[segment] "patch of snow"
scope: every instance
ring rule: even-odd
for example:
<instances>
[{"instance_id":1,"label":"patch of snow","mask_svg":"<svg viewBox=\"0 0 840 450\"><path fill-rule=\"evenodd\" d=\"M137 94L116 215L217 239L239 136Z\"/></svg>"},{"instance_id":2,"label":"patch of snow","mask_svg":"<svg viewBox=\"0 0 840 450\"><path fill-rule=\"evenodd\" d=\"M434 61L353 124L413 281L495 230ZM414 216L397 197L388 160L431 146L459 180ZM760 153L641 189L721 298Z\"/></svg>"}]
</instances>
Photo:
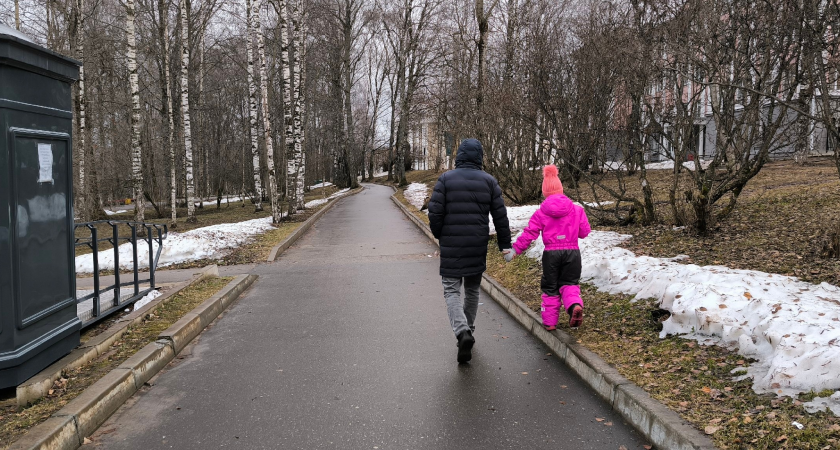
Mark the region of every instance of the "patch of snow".
<instances>
[{"instance_id":1,"label":"patch of snow","mask_svg":"<svg viewBox=\"0 0 840 450\"><path fill-rule=\"evenodd\" d=\"M152 290L145 296L134 303L134 311L136 311L162 295L157 289Z\"/></svg>"},{"instance_id":2,"label":"patch of snow","mask_svg":"<svg viewBox=\"0 0 840 450\"><path fill-rule=\"evenodd\" d=\"M404 192L404 196L408 202L417 208L418 210L422 208L425 203L426 199L428 195L428 188L425 184L419 183L411 183Z\"/></svg>"},{"instance_id":3,"label":"patch of snow","mask_svg":"<svg viewBox=\"0 0 840 450\"><path fill-rule=\"evenodd\" d=\"M686 255L670 258L656 258L638 255L617 246L632 236L594 230L588 238L580 241L583 263L582 278L602 291L634 295L638 298L652 298L673 315L665 322L660 336L677 335L706 344L715 344L735 350L740 354L759 361L746 369L752 379L755 392L785 395L828 389L840 389L840 325L840 288L826 283L814 285L792 277L747 270L739 270L721 266L702 266L679 263ZM544 249L539 238L526 253L527 257L539 260ZM840 395L832 396L840 410Z\"/></svg>"},{"instance_id":4,"label":"patch of snow","mask_svg":"<svg viewBox=\"0 0 840 450\"><path fill-rule=\"evenodd\" d=\"M350 190L349 188L345 188L333 194L326 198L313 200L306 203L305 206L307 208L313 208L322 205L326 203L331 199L335 198L344 194Z\"/></svg>"},{"instance_id":5,"label":"patch of snow","mask_svg":"<svg viewBox=\"0 0 840 450\"><path fill-rule=\"evenodd\" d=\"M222 198L221 204L238 203L243 201L241 197L235 197L230 199L226 198ZM217 201L215 198L214 200L204 201L200 203L201 205L206 206L213 206L217 205ZM195 202L195 205L198 206L199 202Z\"/></svg>"},{"instance_id":6,"label":"patch of snow","mask_svg":"<svg viewBox=\"0 0 840 450\"><path fill-rule=\"evenodd\" d=\"M605 201L601 202L583 202L583 204L589 207L597 208L601 208L610 205L614 204L614 202L612 201Z\"/></svg>"},{"instance_id":7,"label":"patch of snow","mask_svg":"<svg viewBox=\"0 0 840 450\"><path fill-rule=\"evenodd\" d=\"M324 182L320 183L310 186L310 189L314 189L326 187L334 185L332 184L334 183L327 182Z\"/></svg>"},{"instance_id":8,"label":"patch of snow","mask_svg":"<svg viewBox=\"0 0 840 450\"><path fill-rule=\"evenodd\" d=\"M539 205L526 205L528 206L507 207L507 215L512 236L514 236L528 225L528 222L533 214L539 209ZM491 215L489 222L490 226L490 235L496 234L496 230Z\"/></svg>"},{"instance_id":9,"label":"patch of snow","mask_svg":"<svg viewBox=\"0 0 840 450\"><path fill-rule=\"evenodd\" d=\"M836 416L840 416L840 391L838 391L829 397L816 397L810 402L803 403L803 407L810 413L822 412L828 409Z\"/></svg>"},{"instance_id":10,"label":"patch of snow","mask_svg":"<svg viewBox=\"0 0 840 450\"><path fill-rule=\"evenodd\" d=\"M238 247L252 240L254 236L267 232L273 228L271 216L242 222L219 224L190 230L182 233L170 232L164 243L158 267L204 259L218 259L224 256L234 248ZM133 267L132 245L128 243L119 246L119 259L121 268L128 269ZM75 258L76 273L93 273L93 254L86 254ZM99 252L98 257L100 270L111 270L114 266L114 252L110 249ZM149 245L141 241L138 245L138 266L146 269L149 265ZM157 244L153 243L154 252L157 252Z\"/></svg>"},{"instance_id":11,"label":"patch of snow","mask_svg":"<svg viewBox=\"0 0 840 450\"><path fill-rule=\"evenodd\" d=\"M128 211L126 210L116 210L118 211L105 210L106 215L115 215L125 213Z\"/></svg>"}]
</instances>

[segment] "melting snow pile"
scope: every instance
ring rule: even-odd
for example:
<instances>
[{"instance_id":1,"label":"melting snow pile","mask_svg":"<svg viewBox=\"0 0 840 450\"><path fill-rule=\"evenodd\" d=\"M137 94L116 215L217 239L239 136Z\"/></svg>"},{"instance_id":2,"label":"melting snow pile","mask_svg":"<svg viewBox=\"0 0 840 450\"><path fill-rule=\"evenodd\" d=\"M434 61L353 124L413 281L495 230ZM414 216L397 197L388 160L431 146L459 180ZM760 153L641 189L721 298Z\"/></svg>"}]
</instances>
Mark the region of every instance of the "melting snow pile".
<instances>
[{"instance_id":1,"label":"melting snow pile","mask_svg":"<svg viewBox=\"0 0 840 450\"><path fill-rule=\"evenodd\" d=\"M136 311L162 295L158 290L152 290L142 298L136 301L133 306L133 310Z\"/></svg>"},{"instance_id":2,"label":"melting snow pile","mask_svg":"<svg viewBox=\"0 0 840 450\"><path fill-rule=\"evenodd\" d=\"M333 185L333 183L327 182L323 182L321 183L320 183L310 186L310 189L314 189L331 186Z\"/></svg>"},{"instance_id":3,"label":"melting snow pile","mask_svg":"<svg viewBox=\"0 0 840 450\"><path fill-rule=\"evenodd\" d=\"M313 208L321 205L327 203L331 199L335 198L342 195L350 190L348 187L337 192L326 198L313 200L306 203L305 206L307 208Z\"/></svg>"},{"instance_id":4,"label":"melting snow pile","mask_svg":"<svg viewBox=\"0 0 840 450\"><path fill-rule=\"evenodd\" d=\"M415 206L418 210L422 208L425 203L426 199L428 195L428 188L425 184L419 183L411 183L404 192L404 196L408 202Z\"/></svg>"},{"instance_id":5,"label":"melting snow pile","mask_svg":"<svg viewBox=\"0 0 840 450\"><path fill-rule=\"evenodd\" d=\"M221 224L199 228L181 233L170 232L164 243L158 267L203 259L218 259L224 256L232 249L240 246L248 242L256 235L264 233L272 229L272 218L268 217L241 222ZM128 269L133 267L132 248L130 244L121 244L119 248L119 260L121 268ZM76 273L93 273L93 254L88 254L76 257ZM99 252L98 259L100 270L114 269L114 251L110 249ZM149 265L149 245L141 241L138 245L139 266L146 269ZM154 244L154 250L157 251L157 244Z\"/></svg>"},{"instance_id":6,"label":"melting snow pile","mask_svg":"<svg viewBox=\"0 0 840 450\"><path fill-rule=\"evenodd\" d=\"M121 210L113 211L105 209L105 214L109 216L113 215L122 214L127 212L127 210Z\"/></svg>"},{"instance_id":7,"label":"melting snow pile","mask_svg":"<svg viewBox=\"0 0 840 450\"><path fill-rule=\"evenodd\" d=\"M529 206L511 207L507 207L507 214L512 235L516 236L518 232L524 229L528 224L528 222L533 214L539 209L539 205L527 205ZM490 235L496 234L495 226L492 219L492 214L489 221L490 227Z\"/></svg>"},{"instance_id":8,"label":"melting snow pile","mask_svg":"<svg viewBox=\"0 0 840 450\"><path fill-rule=\"evenodd\" d=\"M221 204L227 205L231 203L238 203L243 201L241 197L235 197L231 198L223 197L220 203ZM204 201L200 203L203 206L217 206L219 203L217 198L212 200ZM195 202L195 205L198 206L200 202Z\"/></svg>"},{"instance_id":9,"label":"melting snow pile","mask_svg":"<svg viewBox=\"0 0 840 450\"><path fill-rule=\"evenodd\" d=\"M631 236L608 232L593 231L588 238L580 241L583 261L582 277L602 291L634 295L638 298L654 298L673 315L663 323L662 338L671 333L710 344L714 343L736 350L739 354L759 361L748 369L748 376L753 377L753 389L758 393L771 392L784 395L839 388L840 382L840 288L824 283L816 285L801 281L796 278L755 271L730 269L722 266L702 266L678 263L685 256L668 259L640 256L617 246ZM818 398L804 405L811 411L824 410L827 406L840 415L840 390L830 398ZM517 235L528 222L521 218L535 207L508 208L513 235ZM540 238L526 253L529 258L540 259L544 248Z\"/></svg>"}]
</instances>

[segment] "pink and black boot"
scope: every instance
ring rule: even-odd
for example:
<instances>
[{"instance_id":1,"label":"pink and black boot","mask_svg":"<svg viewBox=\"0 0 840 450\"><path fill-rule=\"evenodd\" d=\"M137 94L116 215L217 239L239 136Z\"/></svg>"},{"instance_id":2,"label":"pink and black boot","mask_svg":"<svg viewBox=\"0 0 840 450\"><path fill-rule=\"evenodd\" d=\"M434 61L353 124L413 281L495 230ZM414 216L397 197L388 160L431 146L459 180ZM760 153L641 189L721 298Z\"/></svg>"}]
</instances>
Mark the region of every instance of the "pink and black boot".
<instances>
[{"instance_id":1,"label":"pink and black boot","mask_svg":"<svg viewBox=\"0 0 840 450\"><path fill-rule=\"evenodd\" d=\"M542 295L542 300L541 313L544 326L548 331L555 330L559 319L559 310L561 303L561 298L558 296L550 296L544 293Z\"/></svg>"},{"instance_id":2,"label":"pink and black boot","mask_svg":"<svg viewBox=\"0 0 840 450\"><path fill-rule=\"evenodd\" d=\"M560 292L564 309L567 311L570 317L569 324L570 328L577 328L582 324L583 316L583 303L580 294L580 285L567 285L560 287Z\"/></svg>"}]
</instances>

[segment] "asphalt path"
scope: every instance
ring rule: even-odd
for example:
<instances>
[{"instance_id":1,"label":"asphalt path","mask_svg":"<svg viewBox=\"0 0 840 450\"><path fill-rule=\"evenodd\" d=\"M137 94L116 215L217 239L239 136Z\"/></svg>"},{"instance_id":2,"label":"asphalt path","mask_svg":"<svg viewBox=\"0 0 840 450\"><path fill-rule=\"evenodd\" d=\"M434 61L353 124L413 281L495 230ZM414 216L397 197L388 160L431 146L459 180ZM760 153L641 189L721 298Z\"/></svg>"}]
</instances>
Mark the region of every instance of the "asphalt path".
<instances>
[{"instance_id":1,"label":"asphalt path","mask_svg":"<svg viewBox=\"0 0 840 450\"><path fill-rule=\"evenodd\" d=\"M642 449L646 441L572 372L482 292L471 364L457 365L455 340L447 319L435 248L390 201L391 188L369 185L363 192L344 199L274 263L254 266L250 272L260 275L254 286L172 364L106 422L83 448L128 449L199 449L222 448L261 449L500 449L541 448L593 450Z\"/></svg>"}]
</instances>

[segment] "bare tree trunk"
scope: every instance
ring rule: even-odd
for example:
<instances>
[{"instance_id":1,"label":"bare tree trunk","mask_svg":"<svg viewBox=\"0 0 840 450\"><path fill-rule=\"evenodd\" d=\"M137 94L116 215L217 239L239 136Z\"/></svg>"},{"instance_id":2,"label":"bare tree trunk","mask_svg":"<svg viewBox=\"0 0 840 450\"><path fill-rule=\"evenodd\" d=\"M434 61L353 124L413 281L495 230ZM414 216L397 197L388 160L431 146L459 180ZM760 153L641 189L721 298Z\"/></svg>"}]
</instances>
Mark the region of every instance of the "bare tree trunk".
<instances>
[{"instance_id":1,"label":"bare tree trunk","mask_svg":"<svg viewBox=\"0 0 840 450\"><path fill-rule=\"evenodd\" d=\"M86 134L86 114L85 105L86 99L84 65L85 54L84 53L84 0L76 0L76 15L75 20L76 46L76 58L83 63L79 69L79 78L77 84L76 106L77 114L76 120L77 124L77 156L79 167L79 191L77 196L79 209L78 214L84 220L88 220L90 213L90 206L88 203L85 168L86 142L85 138Z\"/></svg>"},{"instance_id":2,"label":"bare tree trunk","mask_svg":"<svg viewBox=\"0 0 840 450\"><path fill-rule=\"evenodd\" d=\"M207 30L205 26L201 27L201 37L199 43L199 106L198 110L199 118L198 122L199 134L201 137L202 131L206 131L205 112L204 82L205 74L205 43ZM210 195L210 182L208 146L206 139L200 139L200 150L203 156L203 193L205 198Z\"/></svg>"},{"instance_id":3,"label":"bare tree trunk","mask_svg":"<svg viewBox=\"0 0 840 450\"><path fill-rule=\"evenodd\" d=\"M489 13L485 13L484 8L484 0L475 0L475 15L479 31L479 38L477 42L478 62L478 67L476 97L476 121L475 123L478 139L486 145L484 134L484 123L483 108L485 83L486 59L485 51L487 42L487 36L489 29Z\"/></svg>"},{"instance_id":4,"label":"bare tree trunk","mask_svg":"<svg viewBox=\"0 0 840 450\"><path fill-rule=\"evenodd\" d=\"M268 168L269 182L269 192L272 211L273 222L278 224L282 217L278 203L274 161L272 132L269 112L268 95L268 80L266 67L266 63L264 39L262 25L260 18L261 0L254 0L252 4L252 21L254 22L257 40L257 46L260 68L260 84L264 134L265 136L266 160Z\"/></svg>"},{"instance_id":5,"label":"bare tree trunk","mask_svg":"<svg viewBox=\"0 0 840 450\"><path fill-rule=\"evenodd\" d=\"M302 146L303 142L303 105L304 97L303 72L302 67L304 63L303 58L305 53L304 46L304 30L302 24L300 0L295 0L293 11L293 19L295 42L293 47L294 75L294 120L294 156L296 169L295 178L295 209L305 209L304 195L305 173L304 158Z\"/></svg>"},{"instance_id":6,"label":"bare tree trunk","mask_svg":"<svg viewBox=\"0 0 840 450\"><path fill-rule=\"evenodd\" d=\"M20 30L20 16L19 12L20 8L19 4L19 0L15 0L15 20L16 28L19 32Z\"/></svg>"},{"instance_id":7,"label":"bare tree trunk","mask_svg":"<svg viewBox=\"0 0 840 450\"><path fill-rule=\"evenodd\" d=\"M248 23L248 30L246 42L247 49L248 67L249 103L250 134L254 184L255 186L255 192L252 200L255 206L255 212L259 212L263 210L262 203L262 194L261 177L260 158L258 142L257 117L258 116L256 95L257 89L255 78L254 57L253 38L254 28L252 20L251 1L246 0L246 4Z\"/></svg>"},{"instance_id":8,"label":"bare tree trunk","mask_svg":"<svg viewBox=\"0 0 840 450\"><path fill-rule=\"evenodd\" d=\"M139 96L139 87L136 54L136 45L135 24L136 16L134 0L126 0L126 31L128 39L127 57L129 72L129 80L132 102L131 125L132 129L131 138L132 160L133 190L133 200L135 204L134 221L141 222L145 221L145 199L143 193L142 153L140 137L140 116L141 110Z\"/></svg>"},{"instance_id":9,"label":"bare tree trunk","mask_svg":"<svg viewBox=\"0 0 840 450\"><path fill-rule=\"evenodd\" d=\"M169 12L169 0L159 0L158 7L161 24L160 29L161 48L163 49L163 79L164 87L163 91L164 97L163 102L166 109L168 140L167 140L169 160L170 196L170 204L171 212L170 225L174 228L177 224L177 186L176 163L175 133L174 116L174 107L171 87L172 81L170 67L170 57L169 34L168 18Z\"/></svg>"},{"instance_id":10,"label":"bare tree trunk","mask_svg":"<svg viewBox=\"0 0 840 450\"><path fill-rule=\"evenodd\" d=\"M189 44L187 2L188 0L181 0L181 31L182 53L181 76L181 106L183 119L186 181L187 219L187 223L194 223L198 220L195 215L194 192L193 161L191 123L189 107Z\"/></svg>"},{"instance_id":11,"label":"bare tree trunk","mask_svg":"<svg viewBox=\"0 0 840 450\"><path fill-rule=\"evenodd\" d=\"M296 186L298 169L295 154L294 138L292 90L291 60L289 56L289 46L294 40L292 33L292 29L289 25L290 20L286 0L279 0L277 8L280 24L282 79L282 84L284 109L284 139L286 159L286 197L290 211L297 206L296 196L297 192Z\"/></svg>"}]
</instances>

